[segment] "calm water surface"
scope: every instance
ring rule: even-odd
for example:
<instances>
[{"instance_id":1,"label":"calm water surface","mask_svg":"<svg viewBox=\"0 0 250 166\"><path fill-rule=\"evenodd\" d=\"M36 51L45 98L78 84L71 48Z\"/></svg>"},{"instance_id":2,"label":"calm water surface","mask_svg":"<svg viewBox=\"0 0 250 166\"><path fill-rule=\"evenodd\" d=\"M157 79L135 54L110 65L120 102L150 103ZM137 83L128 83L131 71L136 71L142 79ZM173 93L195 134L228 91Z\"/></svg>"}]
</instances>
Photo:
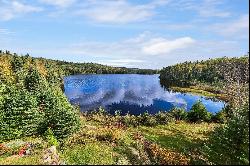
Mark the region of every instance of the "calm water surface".
<instances>
[{"instance_id":1,"label":"calm water surface","mask_svg":"<svg viewBox=\"0 0 250 166\"><path fill-rule=\"evenodd\" d=\"M82 111L90 111L98 108L101 106L113 114L116 110L120 110L123 115L127 113L138 115L146 111L151 114L154 114L160 111L168 111L175 106L184 108L188 111L197 100L201 100L206 107L210 112L215 113L219 111L223 108L225 103L221 101L214 101L201 96L189 94L190 93L177 93L166 91L160 84L159 75L149 75L127 74L102 74L98 75L78 75L66 77L64 80L65 92L66 95L72 104L79 105Z\"/></svg>"}]
</instances>

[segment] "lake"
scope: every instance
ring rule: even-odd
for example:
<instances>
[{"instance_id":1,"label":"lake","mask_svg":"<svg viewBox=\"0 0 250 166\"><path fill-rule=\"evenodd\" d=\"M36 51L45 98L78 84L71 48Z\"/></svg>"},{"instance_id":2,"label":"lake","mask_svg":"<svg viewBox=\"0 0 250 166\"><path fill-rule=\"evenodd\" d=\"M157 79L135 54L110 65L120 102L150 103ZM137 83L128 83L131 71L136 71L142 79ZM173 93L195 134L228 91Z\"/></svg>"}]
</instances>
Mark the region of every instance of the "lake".
<instances>
[{"instance_id":1,"label":"lake","mask_svg":"<svg viewBox=\"0 0 250 166\"><path fill-rule=\"evenodd\" d=\"M64 79L64 83L65 93L69 100L73 105L79 105L82 112L89 111L102 107L112 114L117 110L120 110L122 115L125 115L127 113L138 115L147 111L151 114L154 114L160 111L168 111L175 106L184 108L188 111L196 101L201 100L206 107L209 112L214 113L218 112L224 107L225 103L222 101L212 100L205 97L200 96L187 93L178 93L165 90L166 89L161 86L158 74L154 75L125 74L124 74L92 74L88 75L79 75L69 76Z\"/></svg>"}]
</instances>

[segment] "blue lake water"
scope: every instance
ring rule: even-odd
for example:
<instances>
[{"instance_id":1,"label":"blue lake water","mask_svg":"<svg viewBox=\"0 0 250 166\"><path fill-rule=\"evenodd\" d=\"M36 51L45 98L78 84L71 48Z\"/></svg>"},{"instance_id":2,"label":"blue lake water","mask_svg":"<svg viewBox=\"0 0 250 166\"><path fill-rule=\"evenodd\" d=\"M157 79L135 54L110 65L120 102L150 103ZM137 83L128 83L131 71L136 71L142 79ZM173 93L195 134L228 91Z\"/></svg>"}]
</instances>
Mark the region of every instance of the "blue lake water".
<instances>
[{"instance_id":1,"label":"blue lake water","mask_svg":"<svg viewBox=\"0 0 250 166\"><path fill-rule=\"evenodd\" d=\"M69 100L73 105L79 105L82 111L90 111L99 108L100 106L104 108L108 111L113 114L116 110L120 110L122 115L125 115L127 113L138 115L146 111L151 114L154 114L160 111L168 111L175 106L184 108L188 111L196 101L201 100L206 107L209 112L215 113L219 111L224 107L225 103L221 101L217 101L209 99L205 97L194 95L187 93L181 93L171 92L164 89L160 84L159 75L149 75L127 74L94 74L92 75L79 75L69 76L64 79L64 83L65 93Z\"/></svg>"}]
</instances>

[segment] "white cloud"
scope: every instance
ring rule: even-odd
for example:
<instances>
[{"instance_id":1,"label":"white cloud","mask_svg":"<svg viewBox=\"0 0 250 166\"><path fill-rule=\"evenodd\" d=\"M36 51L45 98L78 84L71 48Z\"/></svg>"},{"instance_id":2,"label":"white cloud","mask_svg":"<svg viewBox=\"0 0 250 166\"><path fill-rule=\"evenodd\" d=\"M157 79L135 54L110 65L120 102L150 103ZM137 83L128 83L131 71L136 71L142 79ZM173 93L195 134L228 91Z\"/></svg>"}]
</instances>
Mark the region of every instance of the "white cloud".
<instances>
[{"instance_id":1,"label":"white cloud","mask_svg":"<svg viewBox=\"0 0 250 166\"><path fill-rule=\"evenodd\" d=\"M96 91L92 91L91 93L85 94L81 93L81 90L79 90L82 86L87 84L83 81L77 83L73 83L74 88L69 91L66 89L65 93L72 99L76 102L80 102L85 107L83 108L87 110L91 108L95 107L101 103L105 105L110 105L113 103L118 103L121 101L129 102L130 104L134 104L142 106L149 106L153 104L156 99L170 102L173 104L177 105L177 104L185 106L187 105L187 102L182 98L177 95L179 94L171 93L166 93L158 83L152 84L152 77L144 78L146 79L141 80L141 78L137 76L132 76L128 83L126 79L120 78L119 83L115 80L102 78L102 80L98 80L100 84L107 84L106 81L110 84L114 83L115 85L120 87L116 90L110 89L106 87L100 86L97 87ZM71 82L67 82L67 86L72 87ZM94 77L92 81L96 81ZM154 79L157 79L156 75ZM137 83L140 82L140 84Z\"/></svg>"},{"instance_id":2,"label":"white cloud","mask_svg":"<svg viewBox=\"0 0 250 166\"><path fill-rule=\"evenodd\" d=\"M247 13L246 15L242 15L239 19L231 21L225 23L221 23L213 25L211 28L214 31L224 36L229 36L244 37L242 36L248 37L249 35L249 16Z\"/></svg>"},{"instance_id":3,"label":"white cloud","mask_svg":"<svg viewBox=\"0 0 250 166\"><path fill-rule=\"evenodd\" d=\"M218 57L229 56L239 56L244 54L247 50L241 49L239 42L230 40L227 41L223 40L197 40L187 36L171 39L153 34L149 32L145 32L135 37L120 41L114 42L96 42L86 41L75 44L69 47L65 47L65 54L69 54L73 56L77 56L79 61L87 60L113 66L139 67L140 68L151 68L158 69L168 65L175 64L178 62L191 61Z\"/></svg>"},{"instance_id":4,"label":"white cloud","mask_svg":"<svg viewBox=\"0 0 250 166\"><path fill-rule=\"evenodd\" d=\"M0 15L0 20L4 20L5 21L10 20L21 15L36 12L38 12L43 10L42 8L29 5L27 5L17 1L0 1L1 6Z\"/></svg>"},{"instance_id":5,"label":"white cloud","mask_svg":"<svg viewBox=\"0 0 250 166\"><path fill-rule=\"evenodd\" d=\"M184 49L189 46L192 46L195 42L195 40L189 37L183 37L172 39L163 38L153 34L149 32L145 32L135 37L116 42L96 42L86 41L71 45L67 50L70 50L70 53L74 55L80 55L83 57L90 59L94 59L93 61L100 63L114 66L118 66L137 67L139 66L143 68L149 68L157 66L158 60L164 59L168 57L171 57L180 51ZM147 66L143 66L146 62Z\"/></svg>"},{"instance_id":6,"label":"white cloud","mask_svg":"<svg viewBox=\"0 0 250 166\"><path fill-rule=\"evenodd\" d=\"M96 62L98 63L108 65L120 67L124 66L131 67L135 67L136 65L144 63L144 61L143 60L133 59L115 59L111 60L100 60Z\"/></svg>"},{"instance_id":7,"label":"white cloud","mask_svg":"<svg viewBox=\"0 0 250 166\"><path fill-rule=\"evenodd\" d=\"M164 5L169 2L167 1L157 0L153 1L150 3L142 5L138 5L132 4L128 2L125 0L106 0L98 1L92 0L94 1L88 1L89 3L82 9L77 11L76 14L78 15L82 15L95 22L106 23L126 23L138 21L142 21L146 20L150 18L155 14L154 11L155 8L160 5Z\"/></svg>"},{"instance_id":8,"label":"white cloud","mask_svg":"<svg viewBox=\"0 0 250 166\"><path fill-rule=\"evenodd\" d=\"M14 33L9 30L10 29L0 28L0 29L0 35L10 35Z\"/></svg>"},{"instance_id":9,"label":"white cloud","mask_svg":"<svg viewBox=\"0 0 250 166\"><path fill-rule=\"evenodd\" d=\"M44 4L52 5L57 7L64 8L69 6L76 2L76 0L40 0L41 3L46 3Z\"/></svg>"},{"instance_id":10,"label":"white cloud","mask_svg":"<svg viewBox=\"0 0 250 166\"><path fill-rule=\"evenodd\" d=\"M157 37L152 34L147 32L141 34L136 37L117 42L108 43L102 42L94 42L88 41L75 44L71 46L74 53L77 54L91 55L97 57L113 57L121 59L127 59L127 57L131 58L135 58L139 59L146 56L157 55L163 56L167 56L171 53L180 49L182 49L195 43L195 40L189 37L183 37L170 40L171 39L161 38Z\"/></svg>"},{"instance_id":11,"label":"white cloud","mask_svg":"<svg viewBox=\"0 0 250 166\"><path fill-rule=\"evenodd\" d=\"M195 11L200 15L198 16L205 17L219 17L223 18L228 17L232 14L231 13L220 8L219 6L224 3L224 0L219 0L221 1L215 0L198 0L200 1L194 0L180 0L178 1L173 1L173 3L172 5L182 10L191 10Z\"/></svg>"},{"instance_id":12,"label":"white cloud","mask_svg":"<svg viewBox=\"0 0 250 166\"><path fill-rule=\"evenodd\" d=\"M145 45L142 49L145 54L154 55L166 54L170 53L175 50L181 49L191 45L195 43L195 40L189 37L185 37L181 38L178 38L174 40L167 40L163 38L160 38L152 39L147 43Z\"/></svg>"}]
</instances>

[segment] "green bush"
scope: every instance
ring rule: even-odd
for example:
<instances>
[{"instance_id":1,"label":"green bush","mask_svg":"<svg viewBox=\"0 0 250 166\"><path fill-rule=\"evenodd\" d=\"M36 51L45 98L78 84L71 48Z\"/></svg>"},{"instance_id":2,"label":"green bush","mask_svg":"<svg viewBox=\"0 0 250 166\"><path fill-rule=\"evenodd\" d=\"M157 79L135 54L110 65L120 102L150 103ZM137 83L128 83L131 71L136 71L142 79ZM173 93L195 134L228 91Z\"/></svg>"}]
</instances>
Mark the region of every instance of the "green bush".
<instances>
[{"instance_id":1,"label":"green bush","mask_svg":"<svg viewBox=\"0 0 250 166\"><path fill-rule=\"evenodd\" d=\"M78 129L80 124L80 119L78 114L74 108L67 100L63 93L60 89L56 89L48 88L49 89L42 91L39 97L40 99L40 107L44 112L46 117L43 122L41 126L40 130L43 134L47 129L49 126L53 132L58 139L66 138L67 137Z\"/></svg>"},{"instance_id":2,"label":"green bush","mask_svg":"<svg viewBox=\"0 0 250 166\"><path fill-rule=\"evenodd\" d=\"M188 111L187 117L190 122L204 122L202 121L209 122L211 119L211 113L208 112L206 108L202 103L200 100L198 101L194 104L189 112Z\"/></svg>"},{"instance_id":3,"label":"green bush","mask_svg":"<svg viewBox=\"0 0 250 166\"><path fill-rule=\"evenodd\" d=\"M232 116L232 118L227 121L225 125L221 125L220 127L216 128L214 132L211 135L208 141L204 147L204 151L209 159L211 161L215 164L224 165L249 165L249 104L247 104L235 110Z\"/></svg>"},{"instance_id":4,"label":"green bush","mask_svg":"<svg viewBox=\"0 0 250 166\"><path fill-rule=\"evenodd\" d=\"M157 125L157 122L155 117L153 116L155 115L149 115L149 113L148 112L144 112L144 113L140 115L137 117L140 124L142 125L149 126L153 126Z\"/></svg>"},{"instance_id":5,"label":"green bush","mask_svg":"<svg viewBox=\"0 0 250 166\"><path fill-rule=\"evenodd\" d=\"M174 121L173 114L172 116L169 112L165 112L159 111L156 115L155 113L155 117L157 121L157 123L163 125L169 123L167 122L171 122Z\"/></svg>"},{"instance_id":6,"label":"green bush","mask_svg":"<svg viewBox=\"0 0 250 166\"><path fill-rule=\"evenodd\" d=\"M4 119L5 115L4 112L3 108L4 110L4 98L3 93L5 89L5 86L4 85L0 83L0 134L2 133L2 128L6 128L2 126L5 124ZM0 142L1 144L1 139L2 139L4 138L1 138L1 135L0 137Z\"/></svg>"},{"instance_id":7,"label":"green bush","mask_svg":"<svg viewBox=\"0 0 250 166\"><path fill-rule=\"evenodd\" d=\"M146 120L144 124L146 126L153 126L158 125L157 119L154 117L156 116L150 115L146 118Z\"/></svg>"},{"instance_id":8,"label":"green bush","mask_svg":"<svg viewBox=\"0 0 250 166\"><path fill-rule=\"evenodd\" d=\"M137 117L136 116L127 114L128 115L123 116L123 123L127 126L131 126L135 127L139 125L139 122Z\"/></svg>"},{"instance_id":9,"label":"green bush","mask_svg":"<svg viewBox=\"0 0 250 166\"><path fill-rule=\"evenodd\" d=\"M175 120L179 121L180 120L186 120L187 119L187 115L188 113L184 110L186 109L180 108L174 107L176 108L173 108L170 112L171 116L172 114L173 116L175 119Z\"/></svg>"},{"instance_id":10,"label":"green bush","mask_svg":"<svg viewBox=\"0 0 250 166\"><path fill-rule=\"evenodd\" d=\"M227 121L227 117L225 112L226 111L222 110L218 112L214 115L212 115L211 119L213 122L220 123L225 123Z\"/></svg>"},{"instance_id":11,"label":"green bush","mask_svg":"<svg viewBox=\"0 0 250 166\"><path fill-rule=\"evenodd\" d=\"M34 69L31 67L28 72L24 80L24 85L26 89L30 91L34 91L43 90L43 88L42 88L45 83L45 80L36 69Z\"/></svg>"},{"instance_id":12,"label":"green bush","mask_svg":"<svg viewBox=\"0 0 250 166\"><path fill-rule=\"evenodd\" d=\"M59 145L59 144L57 140L54 135L53 131L50 129L52 128L48 128L46 132L45 131L45 136L49 145L50 146L54 146L58 147Z\"/></svg>"},{"instance_id":13,"label":"green bush","mask_svg":"<svg viewBox=\"0 0 250 166\"><path fill-rule=\"evenodd\" d=\"M29 92L24 89L16 89L18 88L12 86L8 86L7 88L6 86L5 92L1 94L2 96L2 107L1 116L0 137L1 138L6 140L18 138L22 136L27 136L35 134L37 134L38 128L42 122L43 120L43 113L39 111L36 97L34 96Z\"/></svg>"}]
</instances>

